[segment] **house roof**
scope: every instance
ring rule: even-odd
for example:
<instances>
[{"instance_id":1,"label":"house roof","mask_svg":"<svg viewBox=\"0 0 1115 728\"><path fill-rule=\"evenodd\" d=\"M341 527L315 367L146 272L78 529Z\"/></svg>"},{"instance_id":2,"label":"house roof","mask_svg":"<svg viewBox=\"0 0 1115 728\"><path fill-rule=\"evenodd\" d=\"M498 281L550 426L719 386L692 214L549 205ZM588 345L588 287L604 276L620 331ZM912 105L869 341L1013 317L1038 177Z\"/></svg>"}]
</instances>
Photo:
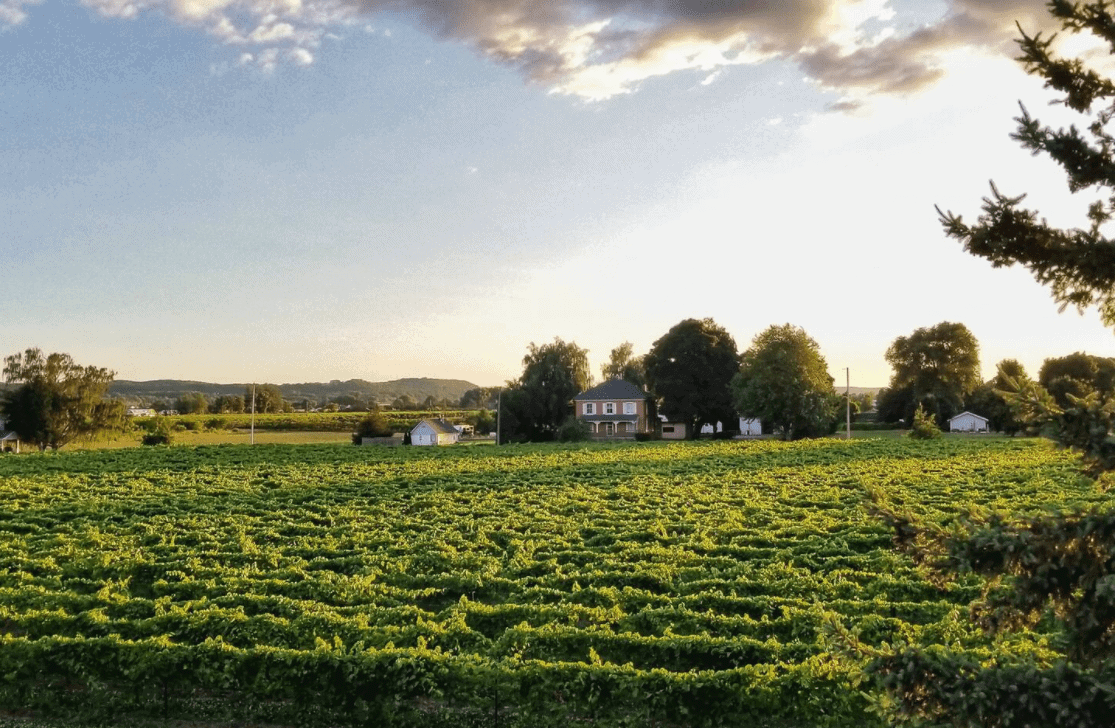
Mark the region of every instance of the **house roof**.
<instances>
[{"instance_id":1,"label":"house roof","mask_svg":"<svg viewBox=\"0 0 1115 728\"><path fill-rule=\"evenodd\" d=\"M437 434L459 434L459 432L452 424L441 418L435 419L424 419L415 425L416 428L424 423L430 426Z\"/></svg>"},{"instance_id":2,"label":"house roof","mask_svg":"<svg viewBox=\"0 0 1115 728\"><path fill-rule=\"evenodd\" d=\"M970 415L979 419L985 422L989 421L989 419L980 415L967 411L965 411L949 419L949 423L966 415Z\"/></svg>"},{"instance_id":3,"label":"house roof","mask_svg":"<svg viewBox=\"0 0 1115 728\"><path fill-rule=\"evenodd\" d=\"M0 429L0 441L16 440L20 439L18 435L15 431L7 431Z\"/></svg>"},{"instance_id":4,"label":"house roof","mask_svg":"<svg viewBox=\"0 0 1115 728\"><path fill-rule=\"evenodd\" d=\"M605 400L641 400L646 399L650 396L637 386L619 378L613 378L574 397L574 401Z\"/></svg>"}]
</instances>

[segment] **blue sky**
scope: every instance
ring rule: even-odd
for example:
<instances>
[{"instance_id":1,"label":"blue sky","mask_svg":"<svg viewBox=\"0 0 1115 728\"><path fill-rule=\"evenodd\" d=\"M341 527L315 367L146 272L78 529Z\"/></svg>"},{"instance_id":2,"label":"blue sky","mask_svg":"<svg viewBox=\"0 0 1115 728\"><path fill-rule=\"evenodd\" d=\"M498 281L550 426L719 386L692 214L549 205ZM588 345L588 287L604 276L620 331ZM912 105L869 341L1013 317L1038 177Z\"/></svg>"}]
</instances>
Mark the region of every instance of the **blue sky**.
<instances>
[{"instance_id":1,"label":"blue sky","mask_svg":"<svg viewBox=\"0 0 1115 728\"><path fill-rule=\"evenodd\" d=\"M561 337L589 348L595 369L625 339L641 352L683 318L711 316L734 335L741 349L768 324L794 322L818 340L835 376L851 366L854 385L879 386L890 376L882 354L895 337L943 320L964 321L980 339L985 371L1009 355L1036 369L1044 357L1081 350L1110 355L1111 339L1094 314L1061 313L1024 271L995 271L942 236L933 204L974 215L992 177L1008 192L1025 191L1056 222L1079 225L1084 202L1068 197L1058 170L1021 152L1008 137L1019 98L1044 113L1045 93L1010 60L1012 18L1042 22L1041 2L894 2L867 0L761 2L463 1L131 0L0 2L0 221L6 307L0 338L4 355L33 345L116 370L119 377L281 382L413 376L454 377L490 385L518 375L527 344Z\"/></svg>"}]
</instances>

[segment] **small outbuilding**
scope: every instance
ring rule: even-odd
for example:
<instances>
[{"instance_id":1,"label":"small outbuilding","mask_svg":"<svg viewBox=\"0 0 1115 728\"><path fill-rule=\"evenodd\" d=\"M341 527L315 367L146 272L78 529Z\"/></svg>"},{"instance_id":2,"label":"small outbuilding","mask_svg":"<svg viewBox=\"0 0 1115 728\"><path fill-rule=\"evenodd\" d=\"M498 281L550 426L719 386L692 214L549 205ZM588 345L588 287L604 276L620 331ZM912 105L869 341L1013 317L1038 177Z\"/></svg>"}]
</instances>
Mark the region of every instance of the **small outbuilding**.
<instances>
[{"instance_id":1,"label":"small outbuilding","mask_svg":"<svg viewBox=\"0 0 1115 728\"><path fill-rule=\"evenodd\" d=\"M740 435L746 437L757 437L762 435L762 427L760 419L756 418L751 418L739 417L739 427Z\"/></svg>"},{"instance_id":2,"label":"small outbuilding","mask_svg":"<svg viewBox=\"0 0 1115 728\"><path fill-rule=\"evenodd\" d=\"M965 432L972 433L989 431L989 419L977 414L965 411L949 419L949 428L950 432Z\"/></svg>"},{"instance_id":3,"label":"small outbuilding","mask_svg":"<svg viewBox=\"0 0 1115 728\"><path fill-rule=\"evenodd\" d=\"M18 454L20 451L20 442L18 434L13 431L4 430L2 421L0 424L0 453L5 452L13 452Z\"/></svg>"},{"instance_id":4,"label":"small outbuilding","mask_svg":"<svg viewBox=\"0 0 1115 728\"><path fill-rule=\"evenodd\" d=\"M457 443L461 433L454 425L443 419L422 419L411 431L411 445L428 446L449 445Z\"/></svg>"}]
</instances>

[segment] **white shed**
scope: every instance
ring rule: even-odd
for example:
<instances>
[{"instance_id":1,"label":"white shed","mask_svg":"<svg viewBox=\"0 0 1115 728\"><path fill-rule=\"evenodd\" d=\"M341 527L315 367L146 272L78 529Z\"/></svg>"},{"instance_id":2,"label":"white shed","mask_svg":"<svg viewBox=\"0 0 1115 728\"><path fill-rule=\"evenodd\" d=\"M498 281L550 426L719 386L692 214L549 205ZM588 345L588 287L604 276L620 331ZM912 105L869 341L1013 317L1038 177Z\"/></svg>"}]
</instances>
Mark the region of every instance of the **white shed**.
<instances>
[{"instance_id":1,"label":"white shed","mask_svg":"<svg viewBox=\"0 0 1115 728\"><path fill-rule=\"evenodd\" d=\"M426 446L447 445L457 443L461 434L452 424L443 419L423 419L411 431L411 444L416 445Z\"/></svg>"},{"instance_id":2,"label":"white shed","mask_svg":"<svg viewBox=\"0 0 1115 728\"><path fill-rule=\"evenodd\" d=\"M966 411L952 417L949 421L949 428L951 432L988 432L989 419L976 414Z\"/></svg>"},{"instance_id":3,"label":"white shed","mask_svg":"<svg viewBox=\"0 0 1115 728\"><path fill-rule=\"evenodd\" d=\"M739 431L742 436L753 437L761 435L762 431L761 421L757 418L751 418L739 417Z\"/></svg>"}]
</instances>

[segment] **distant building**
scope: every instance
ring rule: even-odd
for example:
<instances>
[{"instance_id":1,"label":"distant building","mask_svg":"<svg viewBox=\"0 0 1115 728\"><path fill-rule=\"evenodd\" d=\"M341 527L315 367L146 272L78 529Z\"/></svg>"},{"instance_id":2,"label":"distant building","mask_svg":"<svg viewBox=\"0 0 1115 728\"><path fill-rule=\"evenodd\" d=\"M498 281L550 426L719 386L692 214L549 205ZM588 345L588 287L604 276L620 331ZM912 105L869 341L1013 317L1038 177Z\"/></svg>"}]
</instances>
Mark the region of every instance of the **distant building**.
<instances>
[{"instance_id":1,"label":"distant building","mask_svg":"<svg viewBox=\"0 0 1115 728\"><path fill-rule=\"evenodd\" d=\"M654 400L649 394L637 386L619 378L613 378L574 397L575 417L588 425L592 434L598 437L634 438L638 434L653 434L656 430L656 416Z\"/></svg>"},{"instance_id":2,"label":"distant building","mask_svg":"<svg viewBox=\"0 0 1115 728\"><path fill-rule=\"evenodd\" d=\"M433 446L454 444L458 442L461 433L452 424L443 419L422 419L411 431L411 444L421 446Z\"/></svg>"},{"instance_id":3,"label":"distant building","mask_svg":"<svg viewBox=\"0 0 1115 728\"><path fill-rule=\"evenodd\" d=\"M739 417L739 427L740 435L746 437L756 437L762 435L762 428L761 421L757 418L751 418Z\"/></svg>"},{"instance_id":4,"label":"distant building","mask_svg":"<svg viewBox=\"0 0 1115 728\"><path fill-rule=\"evenodd\" d=\"M970 412L965 411L953 417L949 421L949 428L950 432L989 432L989 419Z\"/></svg>"},{"instance_id":5,"label":"distant building","mask_svg":"<svg viewBox=\"0 0 1115 728\"><path fill-rule=\"evenodd\" d=\"M127 410L127 415L133 417L152 417L156 416L155 410L150 408L130 407Z\"/></svg>"}]
</instances>

